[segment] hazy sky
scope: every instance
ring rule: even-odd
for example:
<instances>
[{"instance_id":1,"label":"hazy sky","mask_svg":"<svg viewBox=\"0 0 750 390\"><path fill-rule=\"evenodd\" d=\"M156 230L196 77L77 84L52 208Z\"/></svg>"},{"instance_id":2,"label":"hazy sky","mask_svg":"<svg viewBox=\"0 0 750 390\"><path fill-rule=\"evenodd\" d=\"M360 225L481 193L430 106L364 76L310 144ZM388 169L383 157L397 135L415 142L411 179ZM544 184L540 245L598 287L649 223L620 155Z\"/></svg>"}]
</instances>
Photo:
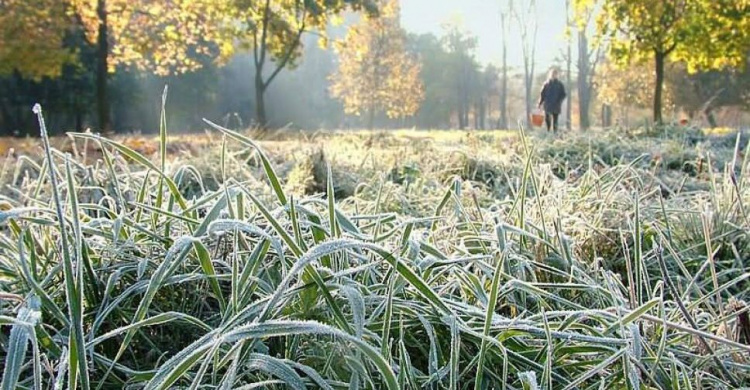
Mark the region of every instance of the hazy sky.
<instances>
[{"instance_id":1,"label":"hazy sky","mask_svg":"<svg viewBox=\"0 0 750 390\"><path fill-rule=\"evenodd\" d=\"M500 21L500 6L509 0L401 0L402 26L409 31L419 33L431 32L439 36L442 32L442 23L459 17L466 29L478 37L477 59L484 64L488 62L500 64L501 60L502 47ZM543 72L546 68L555 63L555 58L562 59L562 51L567 49L564 37L565 17L565 0L537 0L539 28L537 39L537 70ZM517 23L513 21L511 25L508 53L509 66L522 68L523 61ZM574 42L573 55L576 55Z\"/></svg>"}]
</instances>

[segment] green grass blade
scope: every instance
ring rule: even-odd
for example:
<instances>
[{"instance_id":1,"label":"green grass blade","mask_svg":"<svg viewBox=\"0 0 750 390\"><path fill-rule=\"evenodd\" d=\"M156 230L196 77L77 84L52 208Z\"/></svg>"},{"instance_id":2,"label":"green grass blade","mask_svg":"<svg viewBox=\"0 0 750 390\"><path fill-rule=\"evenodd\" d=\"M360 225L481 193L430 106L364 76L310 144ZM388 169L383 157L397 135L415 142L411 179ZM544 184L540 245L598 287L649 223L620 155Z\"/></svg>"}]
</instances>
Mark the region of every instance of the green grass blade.
<instances>
[{"instance_id":1,"label":"green grass blade","mask_svg":"<svg viewBox=\"0 0 750 390\"><path fill-rule=\"evenodd\" d=\"M495 269L492 281L489 301L487 305L485 322L483 332L483 336L488 337L491 328L492 320L495 314L495 309L498 297L500 286L500 280L503 273L502 271L505 264L505 260L507 256L507 252L503 252L496 261L497 261L496 269ZM480 390L482 387L482 382L484 375L484 361L488 346L487 342L483 340L481 343L477 365L477 371L474 386L475 390Z\"/></svg>"},{"instance_id":2,"label":"green grass blade","mask_svg":"<svg viewBox=\"0 0 750 390\"><path fill-rule=\"evenodd\" d=\"M150 160L132 149L118 142L95 135L83 133L70 133L71 136L86 139L92 139L108 145L114 148L131 160L150 170L157 172L167 185L168 188L171 194L183 210L187 209L188 207L177 186L174 181L161 170L156 167Z\"/></svg>"},{"instance_id":3,"label":"green grass blade","mask_svg":"<svg viewBox=\"0 0 750 390\"><path fill-rule=\"evenodd\" d=\"M10 334L7 350L7 354L5 357L4 368L0 385L0 389L5 390L16 390L19 386L18 382L21 373L29 343L32 339L34 331L34 327L41 318L40 305L38 298L32 297L28 304L21 308L18 313L16 319L8 318L6 321L13 324Z\"/></svg>"},{"instance_id":4,"label":"green grass blade","mask_svg":"<svg viewBox=\"0 0 750 390\"><path fill-rule=\"evenodd\" d=\"M330 164L327 164L326 168L327 176L326 181L328 205L329 217L329 221L330 227L333 237L338 238L342 235L338 223L338 219L336 218L335 197L335 192L333 183L333 179Z\"/></svg>"},{"instance_id":5,"label":"green grass blade","mask_svg":"<svg viewBox=\"0 0 750 390\"><path fill-rule=\"evenodd\" d=\"M591 378L596 375L601 375L605 369L614 363L626 354L627 349L623 348L616 353L601 362L588 371L581 375L576 378L566 386L565 385L564 390L569 390L577 388L580 384Z\"/></svg>"},{"instance_id":6,"label":"green grass blade","mask_svg":"<svg viewBox=\"0 0 750 390\"><path fill-rule=\"evenodd\" d=\"M226 307L226 301L216 278L217 274L212 261L210 253L203 243L196 241L192 243L204 273L209 276L209 283L219 303L220 309L223 313Z\"/></svg>"},{"instance_id":7,"label":"green grass blade","mask_svg":"<svg viewBox=\"0 0 750 390\"><path fill-rule=\"evenodd\" d=\"M90 342L88 346L91 347L95 346L107 340L125 333L145 327L164 324L172 322L178 321L193 325L208 332L213 328L194 317L183 313L175 312L165 312L119 328L108 332L96 338Z\"/></svg>"},{"instance_id":8,"label":"green grass blade","mask_svg":"<svg viewBox=\"0 0 750 390\"><path fill-rule=\"evenodd\" d=\"M284 192L277 175L269 159L261 148L253 141L247 137L237 132L227 129L212 122L204 118L204 122L232 138L242 143L255 149L260 157L262 163L267 177L281 205L287 205L287 198Z\"/></svg>"},{"instance_id":9,"label":"green grass blade","mask_svg":"<svg viewBox=\"0 0 750 390\"><path fill-rule=\"evenodd\" d=\"M661 298L654 298L629 313L624 317L615 323L609 326L602 334L606 336L606 335L610 335L616 330L633 322L638 320L643 314L645 314L655 306L661 302Z\"/></svg>"},{"instance_id":10,"label":"green grass blade","mask_svg":"<svg viewBox=\"0 0 750 390\"><path fill-rule=\"evenodd\" d=\"M38 118L46 159L50 168L48 172L52 186L53 199L58 220L61 245L65 284L65 291L70 325L69 336L70 349L69 354L69 386L70 390L76 390L79 378L82 389L89 390L89 381L88 366L85 350L85 342L83 334L83 317L80 294L83 292L77 289L76 276L73 266L73 262L68 243L68 237L62 205L62 201L58 190L59 186L52 156L52 150L42 112L41 106L38 104L34 106L34 112Z\"/></svg>"},{"instance_id":11,"label":"green grass blade","mask_svg":"<svg viewBox=\"0 0 750 390\"><path fill-rule=\"evenodd\" d=\"M306 390L307 388L303 380L289 364L282 360L266 355L253 353L245 363L249 370L259 370L276 377L282 381L285 385L294 390Z\"/></svg>"}]
</instances>

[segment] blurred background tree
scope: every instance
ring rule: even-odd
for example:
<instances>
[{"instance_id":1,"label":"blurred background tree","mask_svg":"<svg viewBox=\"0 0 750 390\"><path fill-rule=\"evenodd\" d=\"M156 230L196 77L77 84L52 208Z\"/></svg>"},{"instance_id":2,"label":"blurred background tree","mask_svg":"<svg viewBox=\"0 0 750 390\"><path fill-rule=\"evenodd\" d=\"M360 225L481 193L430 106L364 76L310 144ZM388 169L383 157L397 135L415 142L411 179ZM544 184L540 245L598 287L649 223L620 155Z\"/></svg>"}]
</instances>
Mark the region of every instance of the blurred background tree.
<instances>
[{"instance_id":1,"label":"blurred background tree","mask_svg":"<svg viewBox=\"0 0 750 390\"><path fill-rule=\"evenodd\" d=\"M351 27L344 39L336 42L336 51L339 56L338 70L331 75L331 90L332 96L342 101L346 113L358 115L367 114L367 128L373 130L376 114L381 113L390 118L405 118L415 114L424 98L423 86L419 76L421 66L405 49L406 35L400 24L399 1L390 0L381 7L379 17L366 17L359 23Z\"/></svg>"},{"instance_id":2,"label":"blurred background tree","mask_svg":"<svg viewBox=\"0 0 750 390\"><path fill-rule=\"evenodd\" d=\"M746 1L726 0L685 0L663 1L639 0L602 0L598 21L598 31L608 39L609 54L612 60L621 65L638 64L653 60L655 79L653 86L653 119L655 123L663 123L662 108L666 65L671 62L680 62L685 64L690 73L746 66L747 57L750 52L750 26L748 21L750 13L750 3ZM576 0L578 9L592 9L598 0Z\"/></svg>"}]
</instances>

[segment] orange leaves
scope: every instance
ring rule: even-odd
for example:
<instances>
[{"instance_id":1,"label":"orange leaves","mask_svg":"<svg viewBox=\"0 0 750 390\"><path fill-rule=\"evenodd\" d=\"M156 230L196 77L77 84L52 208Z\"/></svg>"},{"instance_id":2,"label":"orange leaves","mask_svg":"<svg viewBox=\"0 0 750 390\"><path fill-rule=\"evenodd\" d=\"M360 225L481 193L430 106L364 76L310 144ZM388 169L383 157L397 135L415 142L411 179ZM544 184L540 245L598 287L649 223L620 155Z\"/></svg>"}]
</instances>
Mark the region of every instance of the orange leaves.
<instances>
[{"instance_id":1,"label":"orange leaves","mask_svg":"<svg viewBox=\"0 0 750 390\"><path fill-rule=\"evenodd\" d=\"M65 47L63 41L68 32L77 30L83 31L89 43L95 45L99 39L100 25L106 21L109 50L109 71L113 73L118 66L128 66L162 75L187 72L198 68L207 61L225 61L233 52L232 37L226 33L228 1L222 0L5 0L0 3L0 73L8 73L17 69L23 76L35 78L60 76L62 64L78 61L76 53ZM104 7L104 15L98 13L100 2Z\"/></svg>"},{"instance_id":2,"label":"orange leaves","mask_svg":"<svg viewBox=\"0 0 750 390\"><path fill-rule=\"evenodd\" d=\"M420 75L421 65L405 52L405 34L399 24L398 1L390 1L384 5L379 18L364 18L361 23L351 28L344 40L335 43L335 47L339 57L339 69L332 77L331 94L343 102L345 111L350 114L360 115L365 112L376 111L383 112L391 118L396 118L414 115L418 109L424 97Z\"/></svg>"}]
</instances>

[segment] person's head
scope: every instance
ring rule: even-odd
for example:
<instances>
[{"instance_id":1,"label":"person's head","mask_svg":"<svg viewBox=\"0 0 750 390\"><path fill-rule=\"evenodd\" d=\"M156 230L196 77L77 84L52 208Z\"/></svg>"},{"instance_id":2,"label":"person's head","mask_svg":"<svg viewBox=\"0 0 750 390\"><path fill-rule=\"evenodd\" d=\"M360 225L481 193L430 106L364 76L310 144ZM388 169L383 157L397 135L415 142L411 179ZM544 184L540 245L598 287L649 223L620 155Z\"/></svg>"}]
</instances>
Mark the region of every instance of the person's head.
<instances>
[{"instance_id":1,"label":"person's head","mask_svg":"<svg viewBox=\"0 0 750 390\"><path fill-rule=\"evenodd\" d=\"M551 80L553 79L557 79L558 77L559 72L558 72L557 68L551 68L549 72L548 78Z\"/></svg>"}]
</instances>

